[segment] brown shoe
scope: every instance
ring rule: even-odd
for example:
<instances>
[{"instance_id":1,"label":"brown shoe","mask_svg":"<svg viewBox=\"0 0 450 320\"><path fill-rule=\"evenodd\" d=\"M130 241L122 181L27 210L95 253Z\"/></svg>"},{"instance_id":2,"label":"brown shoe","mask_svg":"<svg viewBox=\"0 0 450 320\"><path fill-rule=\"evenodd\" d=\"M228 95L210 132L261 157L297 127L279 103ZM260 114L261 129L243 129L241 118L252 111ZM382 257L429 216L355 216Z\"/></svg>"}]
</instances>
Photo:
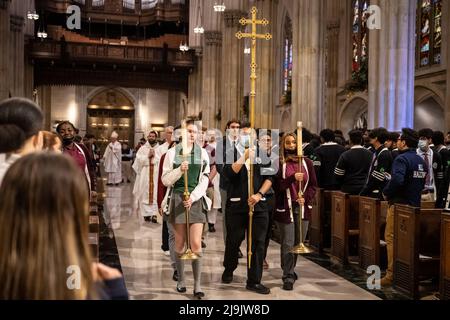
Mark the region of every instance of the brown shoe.
<instances>
[{"instance_id":1,"label":"brown shoe","mask_svg":"<svg viewBox=\"0 0 450 320\"><path fill-rule=\"evenodd\" d=\"M392 286L393 282L393 279L389 277L386 277L382 278L380 282L381 286L381 287L385 288L383 287L388 287Z\"/></svg>"}]
</instances>

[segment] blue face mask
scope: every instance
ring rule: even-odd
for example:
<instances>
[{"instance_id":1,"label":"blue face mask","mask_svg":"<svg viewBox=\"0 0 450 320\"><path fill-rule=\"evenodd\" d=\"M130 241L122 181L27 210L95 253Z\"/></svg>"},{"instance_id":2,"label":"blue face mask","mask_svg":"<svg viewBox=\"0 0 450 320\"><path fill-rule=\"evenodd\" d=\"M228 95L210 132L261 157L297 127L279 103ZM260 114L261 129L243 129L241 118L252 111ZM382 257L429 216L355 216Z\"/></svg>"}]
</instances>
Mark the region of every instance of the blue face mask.
<instances>
[{"instance_id":1,"label":"blue face mask","mask_svg":"<svg viewBox=\"0 0 450 320\"><path fill-rule=\"evenodd\" d=\"M428 149L428 141L426 140L419 140L418 147L422 152L426 152Z\"/></svg>"}]
</instances>

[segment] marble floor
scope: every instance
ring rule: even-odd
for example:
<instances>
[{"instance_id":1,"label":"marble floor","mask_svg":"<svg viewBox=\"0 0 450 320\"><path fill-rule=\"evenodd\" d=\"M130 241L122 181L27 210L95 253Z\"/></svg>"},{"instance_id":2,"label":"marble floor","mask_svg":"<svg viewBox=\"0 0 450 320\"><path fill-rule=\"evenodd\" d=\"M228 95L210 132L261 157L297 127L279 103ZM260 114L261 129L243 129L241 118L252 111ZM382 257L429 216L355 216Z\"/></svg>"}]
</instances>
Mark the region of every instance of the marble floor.
<instances>
[{"instance_id":1,"label":"marble floor","mask_svg":"<svg viewBox=\"0 0 450 320\"><path fill-rule=\"evenodd\" d=\"M105 224L113 230L121 266L131 298L138 300L192 300L193 280L190 263L186 263L187 294L176 293L176 284L172 279L173 271L171 267L169 257L165 256L161 249L161 221L157 224L143 222L143 218L133 209L132 189L129 184L118 188L107 188L108 196L105 203ZM281 279L282 273L280 268L279 245L272 241L268 251L268 261L270 268L264 271L263 283L271 289L271 295L263 296L245 290L246 272L245 258L240 260L240 267L236 270L233 283L228 285L221 283L221 275L223 271L222 262L224 251L224 245L221 227L222 223L220 213L216 226L217 232L209 234L206 240L207 245L203 260L202 288L206 295L205 299L214 300L259 300L263 299L294 300L376 300L378 297L313 262L302 257L299 258L296 271L300 276L292 292L283 291ZM245 243L241 249L245 253Z\"/></svg>"}]
</instances>

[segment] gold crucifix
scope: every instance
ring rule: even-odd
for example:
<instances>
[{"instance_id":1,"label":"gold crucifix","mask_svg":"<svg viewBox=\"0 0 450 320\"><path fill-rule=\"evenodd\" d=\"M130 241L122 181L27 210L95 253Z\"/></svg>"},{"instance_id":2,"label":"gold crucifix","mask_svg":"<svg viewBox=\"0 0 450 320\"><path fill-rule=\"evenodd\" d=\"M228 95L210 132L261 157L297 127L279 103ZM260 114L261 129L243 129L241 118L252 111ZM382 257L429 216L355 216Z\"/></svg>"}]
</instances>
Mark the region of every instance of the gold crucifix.
<instances>
[{"instance_id":1,"label":"gold crucifix","mask_svg":"<svg viewBox=\"0 0 450 320\"><path fill-rule=\"evenodd\" d=\"M267 26L270 22L266 19L258 20L257 17L258 10L255 6L251 10L252 15L251 19L241 18L239 22L242 26L251 25L252 27L252 33L243 33L240 31L235 34L238 39L247 38L251 38L252 43L251 48L251 75L250 77L251 81L250 104L250 111L249 118L252 128L254 128L255 122L255 108L256 86L256 82L257 76L256 71L257 67L256 60L256 40L259 39L271 40L273 36L269 33L263 34L257 34L257 26L260 25Z\"/></svg>"},{"instance_id":2,"label":"gold crucifix","mask_svg":"<svg viewBox=\"0 0 450 320\"><path fill-rule=\"evenodd\" d=\"M249 116L252 130L255 128L255 109L256 87L257 74L256 73L257 66L256 61L256 47L257 39L271 40L273 36L269 33L263 34L257 34L257 26L260 25L267 26L270 22L266 19L258 20L257 15L258 11L256 7L252 7L251 12L252 16L251 19L241 18L239 23L244 26L248 25L252 25L252 33L247 33L237 32L235 36L239 39L246 38L250 38L252 42L251 49L251 74L250 78L251 82L250 103L250 112ZM249 211L249 220L247 236L247 240L248 250L247 248L248 269L251 269L252 255L252 228L254 209L251 205ZM249 197L254 194L254 170L251 162L248 174L248 179ZM253 131L250 135L250 142L249 147L252 148L253 144Z\"/></svg>"}]
</instances>

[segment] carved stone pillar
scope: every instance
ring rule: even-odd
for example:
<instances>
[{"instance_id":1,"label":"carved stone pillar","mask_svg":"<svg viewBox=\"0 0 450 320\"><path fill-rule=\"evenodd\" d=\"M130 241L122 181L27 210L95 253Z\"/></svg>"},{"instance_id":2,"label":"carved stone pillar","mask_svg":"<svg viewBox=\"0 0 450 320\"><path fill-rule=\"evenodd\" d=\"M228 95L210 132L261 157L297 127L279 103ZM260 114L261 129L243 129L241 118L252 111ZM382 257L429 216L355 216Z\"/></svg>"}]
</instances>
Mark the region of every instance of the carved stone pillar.
<instances>
[{"instance_id":1,"label":"carved stone pillar","mask_svg":"<svg viewBox=\"0 0 450 320\"><path fill-rule=\"evenodd\" d=\"M24 95L25 68L24 67L25 60L24 51L24 36L23 32L24 26L24 17L20 15L10 15L10 57L9 70L8 74L10 81L10 91L12 96L17 97L23 97Z\"/></svg>"},{"instance_id":2,"label":"carved stone pillar","mask_svg":"<svg viewBox=\"0 0 450 320\"><path fill-rule=\"evenodd\" d=\"M293 100L292 107L291 128L296 128L296 122L302 120L305 127L315 132L320 131L323 127L324 82L324 69L325 61L324 38L325 32L324 27L324 0L318 0L314 1L306 0L299 0L294 3L293 25L294 43L293 56L295 62L293 68Z\"/></svg>"},{"instance_id":3,"label":"carved stone pillar","mask_svg":"<svg viewBox=\"0 0 450 320\"><path fill-rule=\"evenodd\" d=\"M326 126L332 128L339 128L338 117L338 99L337 95L338 91L338 72L339 50L339 31L340 25L339 21L332 21L327 24L326 45L326 82L327 86L326 99Z\"/></svg>"},{"instance_id":4,"label":"carved stone pillar","mask_svg":"<svg viewBox=\"0 0 450 320\"><path fill-rule=\"evenodd\" d=\"M10 29L9 8L10 0L0 0L0 53L1 51L0 58L0 101L9 97L9 93L8 65L9 63L9 37Z\"/></svg>"},{"instance_id":5,"label":"carved stone pillar","mask_svg":"<svg viewBox=\"0 0 450 320\"><path fill-rule=\"evenodd\" d=\"M231 9L224 12L224 24L222 52L222 63L223 67L222 74L222 94L223 100L221 128L224 128L229 119L241 117L240 111L244 103L243 95L244 81L244 41L237 39L235 35L238 31L242 29L239 21L242 17L247 16L247 12L239 9Z\"/></svg>"},{"instance_id":6,"label":"carved stone pillar","mask_svg":"<svg viewBox=\"0 0 450 320\"><path fill-rule=\"evenodd\" d=\"M204 35L203 69L202 90L202 106L204 126L211 128L220 128L220 123L216 117L221 109L221 82L222 58L222 33L219 31L206 31Z\"/></svg>"},{"instance_id":7,"label":"carved stone pillar","mask_svg":"<svg viewBox=\"0 0 450 320\"><path fill-rule=\"evenodd\" d=\"M276 42L275 31L278 23L277 18L278 0L257 0L256 5L258 12L257 16L259 19L266 18L270 22L268 26L258 26L258 34L271 33L274 37L271 41L263 40L258 40L257 47L257 60L256 62L258 66L257 71L256 102L255 123L255 127L268 129L272 128L274 111L278 101L278 97L275 97L275 90L274 85L276 80L276 64L280 62L276 62Z\"/></svg>"},{"instance_id":8,"label":"carved stone pillar","mask_svg":"<svg viewBox=\"0 0 450 320\"><path fill-rule=\"evenodd\" d=\"M412 127L414 123L414 89L415 67L415 40L416 10L417 2L408 0L375 0L370 4L377 5L381 8L381 30L371 30L369 34L369 91L368 124L370 128L385 127L389 130L398 131L405 127Z\"/></svg>"}]
</instances>

